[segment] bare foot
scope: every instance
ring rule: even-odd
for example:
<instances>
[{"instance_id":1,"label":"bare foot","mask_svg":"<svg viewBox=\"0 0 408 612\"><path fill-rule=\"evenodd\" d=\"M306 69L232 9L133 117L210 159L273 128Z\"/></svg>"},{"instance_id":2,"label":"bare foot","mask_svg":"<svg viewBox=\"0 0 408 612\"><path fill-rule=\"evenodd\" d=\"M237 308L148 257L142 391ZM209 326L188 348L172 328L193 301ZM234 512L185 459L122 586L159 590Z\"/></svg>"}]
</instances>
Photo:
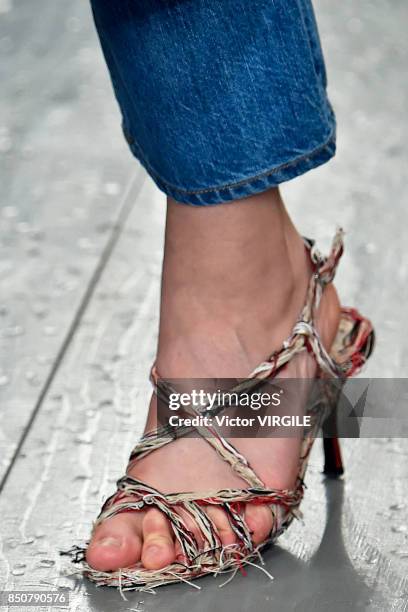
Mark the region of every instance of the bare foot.
<instances>
[{"instance_id":1,"label":"bare foot","mask_svg":"<svg viewBox=\"0 0 408 612\"><path fill-rule=\"evenodd\" d=\"M206 211L194 211L173 202L169 203L163 278L161 321L157 365L162 376L167 378L222 377L245 377L288 336L304 304L311 268L307 253L284 208L277 189L242 202ZM168 521L159 510L153 508L143 512L119 514L105 521L95 529L86 556L89 565L104 572L130 566L141 560L146 569L159 569L174 561L182 553ZM164 492L193 491L200 489L245 488L247 484L224 463L204 440L193 438L181 438L138 461L127 473ZM293 488L297 477L300 443L299 438L234 439L234 444L246 457L266 486L277 488ZM338 327L340 308L335 288L330 284L324 290L317 317L317 327L324 346L330 348ZM272 527L272 517L267 507L247 504L244 516L257 545L267 537ZM283 375L293 378L313 378L316 370L314 359L304 352L289 363ZM224 547L236 541L226 514L219 508L207 506L206 510L215 524ZM188 516L183 517L200 543L200 531ZM150 430L155 424L152 403L146 429Z\"/></svg>"}]
</instances>

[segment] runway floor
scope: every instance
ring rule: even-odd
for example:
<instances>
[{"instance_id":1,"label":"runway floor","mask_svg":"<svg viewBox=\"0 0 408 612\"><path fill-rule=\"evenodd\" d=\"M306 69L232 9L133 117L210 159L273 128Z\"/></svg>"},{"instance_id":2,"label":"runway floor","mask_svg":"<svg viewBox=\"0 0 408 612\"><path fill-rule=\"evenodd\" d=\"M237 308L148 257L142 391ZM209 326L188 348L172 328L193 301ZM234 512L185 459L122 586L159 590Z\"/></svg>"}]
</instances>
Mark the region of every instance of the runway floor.
<instances>
[{"instance_id":1,"label":"runway floor","mask_svg":"<svg viewBox=\"0 0 408 612\"><path fill-rule=\"evenodd\" d=\"M199 580L200 591L186 585L165 586L156 593L129 593L125 602L115 589L98 589L86 581L66 575L65 559L57 551L85 540L101 504L123 472L130 449L142 429L149 391L148 372L155 348L165 199L129 154L120 132L119 116L94 30L88 4L82 0L0 0L1 93L0 104L1 207L0 212L0 517L0 589L45 590L63 585L71 595L71 611L176 611L209 609L296 612L358 610L401 612L408 610L408 440L400 437L344 440L345 480L326 483L321 474L322 458L320 444L313 450L304 505L304 522L296 522L264 559L273 581L255 567L220 589L225 578ZM377 348L364 376L394 378L407 376L408 338L405 326L408 300L407 201L407 56L406 29L408 6L403 0L345 0L340 3L318 0L315 4L328 66L330 96L338 116L338 154L332 162L284 186L283 194L303 234L315 237L325 250L337 223L346 228L346 251L336 284L345 304L357 306L373 320L378 332Z\"/></svg>"}]
</instances>

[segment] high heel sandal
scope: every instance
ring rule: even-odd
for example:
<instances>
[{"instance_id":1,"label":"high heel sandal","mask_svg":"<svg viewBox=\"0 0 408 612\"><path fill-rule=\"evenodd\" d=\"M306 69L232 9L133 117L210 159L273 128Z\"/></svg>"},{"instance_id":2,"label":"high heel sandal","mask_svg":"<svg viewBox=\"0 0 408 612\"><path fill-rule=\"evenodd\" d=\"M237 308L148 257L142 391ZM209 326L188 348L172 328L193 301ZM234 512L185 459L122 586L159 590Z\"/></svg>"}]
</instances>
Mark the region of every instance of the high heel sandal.
<instances>
[{"instance_id":1,"label":"high heel sandal","mask_svg":"<svg viewBox=\"0 0 408 612\"><path fill-rule=\"evenodd\" d=\"M276 539L299 513L299 506L303 496L305 471L314 440L322 428L325 460L324 473L329 477L339 477L343 472L340 446L335 427L336 419L336 396L319 402L307 413L312 415L312 426L305 430L301 448L297 483L293 490L267 488L243 456L231 443L212 431L204 438L214 449L249 486L245 489L228 489L196 492L165 494L128 475L118 480L116 493L106 500L93 527L121 512L136 512L154 506L168 518L186 560L182 563L176 562L160 570L146 570L140 562L133 567L109 572L97 571L85 562L85 547L74 547L65 553L70 555L73 561L80 564L81 572L99 585L108 585L128 589L148 590L171 582L188 581L205 575L237 570L258 557L261 550ZM246 388L254 387L259 381L273 378L297 354L305 350L314 356L318 367L318 377L329 380L337 379L341 391L342 382L359 372L373 350L374 332L371 322L352 308L342 308L339 327L330 355L324 348L313 323L324 287L333 280L339 260L343 252L343 233L340 228L334 237L330 253L327 257L322 256L312 240L304 239L314 269L303 310L290 335L283 345L249 375ZM242 511L246 503L266 504L271 508L273 525L268 538L258 546L254 545ZM163 427L143 435L131 454L130 464L161 447L188 433L192 428ZM223 548L214 523L202 508L210 504L223 507L239 543ZM181 515L176 511L181 507L196 523L202 533L205 548L201 551L194 536L188 529ZM169 387L159 376L154 365L151 371L151 379L158 396L168 401Z\"/></svg>"}]
</instances>

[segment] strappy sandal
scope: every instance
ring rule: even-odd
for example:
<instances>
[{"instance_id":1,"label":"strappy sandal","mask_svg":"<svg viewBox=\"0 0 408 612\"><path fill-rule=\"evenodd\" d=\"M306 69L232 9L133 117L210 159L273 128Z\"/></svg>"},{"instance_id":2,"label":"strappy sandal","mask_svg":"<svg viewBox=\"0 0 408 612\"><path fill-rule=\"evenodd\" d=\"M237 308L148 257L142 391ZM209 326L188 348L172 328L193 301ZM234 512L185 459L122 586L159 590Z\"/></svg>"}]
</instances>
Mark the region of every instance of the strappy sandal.
<instances>
[{"instance_id":1,"label":"strappy sandal","mask_svg":"<svg viewBox=\"0 0 408 612\"><path fill-rule=\"evenodd\" d=\"M93 527L122 512L137 512L154 506L167 517L184 554L185 562L175 562L160 570L146 570L140 562L132 567L109 572L97 571L85 562L86 547L75 547L63 554L69 554L72 560L80 565L80 571L98 585L107 585L127 589L148 590L173 582L186 582L205 575L238 570L258 557L261 550L274 541L300 513L299 506L303 496L304 484L303 480L313 442L321 428L323 433L325 460L324 472L327 476L336 477L343 473L340 449L336 432L328 433L328 424L335 422L336 397L318 402L307 411L312 417L312 425L305 429L302 441L297 482L293 490L267 488L246 460L229 441L217 434L197 430L214 449L249 486L244 490L232 489L164 494L150 486L128 475L118 480L116 493L106 500ZM256 368L247 378L246 389L262 380L273 378L296 355L305 350L314 356L318 367L318 376L330 380L336 379L341 382L359 372L372 352L374 341L374 332L371 322L352 308L342 308L340 322L334 344L329 354L322 345L314 323L315 316L324 287L333 280L339 260L343 252L343 231L338 228L328 257L322 256L311 239L304 239L313 267L304 308L289 337L278 350ZM268 538L258 546L254 545L243 514L243 503L266 504L271 508L273 525ZM167 427L144 434L130 455L130 464L187 433L191 428ZM220 506L226 513L238 543L223 548L214 523L202 508L206 505ZM169 385L160 379L157 369L154 365L151 371L151 380L159 397L168 401ZM180 513L180 509L192 517L201 532L204 546L201 551L194 536L187 527Z\"/></svg>"}]
</instances>

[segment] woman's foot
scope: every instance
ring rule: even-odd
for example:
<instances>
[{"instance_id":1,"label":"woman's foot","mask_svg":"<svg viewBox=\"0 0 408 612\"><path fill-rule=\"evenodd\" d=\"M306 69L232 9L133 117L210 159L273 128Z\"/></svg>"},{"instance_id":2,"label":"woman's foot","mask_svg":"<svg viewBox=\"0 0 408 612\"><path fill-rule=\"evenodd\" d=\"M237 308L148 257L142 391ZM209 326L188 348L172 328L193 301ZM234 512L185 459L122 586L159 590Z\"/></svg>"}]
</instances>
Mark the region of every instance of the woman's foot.
<instances>
[{"instance_id":1,"label":"woman's foot","mask_svg":"<svg viewBox=\"0 0 408 612\"><path fill-rule=\"evenodd\" d=\"M245 377L288 337L303 306L311 273L311 265L302 240L289 219L277 189L232 204L198 209L168 201L157 368L164 378ZM148 569L160 569L182 555L168 521L156 508L144 512L118 514L96 527L87 551L87 562L95 569L106 571L130 566L139 561ZM127 473L164 492L194 491L198 489L246 488L245 484L203 439L197 438L181 438L138 461ZM293 488L297 477L300 439L292 438L234 439L234 444L243 454L266 485L275 488ZM338 326L340 309L336 291L331 284L324 291L317 317L317 326L326 349L332 345ZM267 507L248 504L245 509L246 521L253 534L253 540L257 545L267 537L272 526L272 517ZM294 378L313 378L316 370L314 359L304 352L289 363L282 375ZM216 525L223 545L234 544L235 538L226 516L220 508L207 507L207 511ZM153 397L146 430L155 427ZM184 516L190 528L200 542L200 532L188 516Z\"/></svg>"}]
</instances>

